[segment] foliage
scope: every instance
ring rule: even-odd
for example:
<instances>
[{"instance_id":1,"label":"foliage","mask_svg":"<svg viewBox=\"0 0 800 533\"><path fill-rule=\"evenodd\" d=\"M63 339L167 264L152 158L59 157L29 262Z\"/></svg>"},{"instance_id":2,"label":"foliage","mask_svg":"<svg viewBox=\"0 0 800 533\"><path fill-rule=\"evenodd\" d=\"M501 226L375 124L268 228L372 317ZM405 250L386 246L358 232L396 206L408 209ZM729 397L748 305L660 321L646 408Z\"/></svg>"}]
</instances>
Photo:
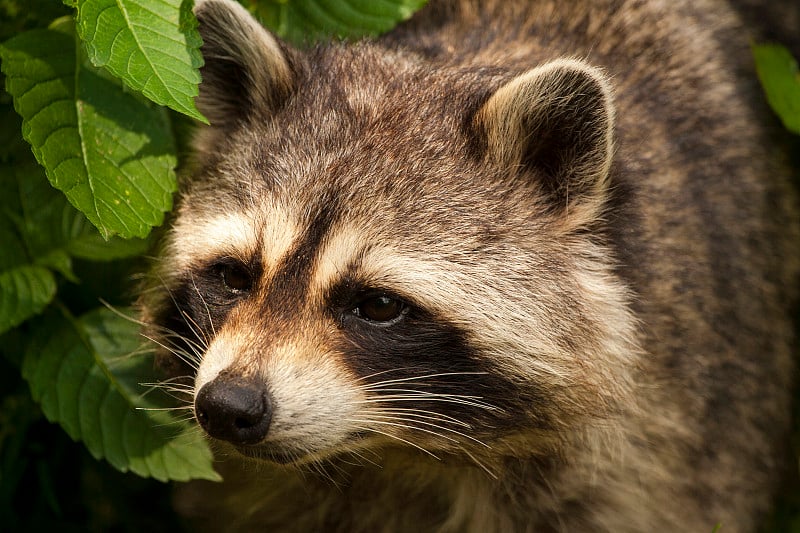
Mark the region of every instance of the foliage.
<instances>
[{"instance_id":1,"label":"foliage","mask_svg":"<svg viewBox=\"0 0 800 533\"><path fill-rule=\"evenodd\" d=\"M298 1L286 0L256 1L250 0L251 9L262 19L264 24L285 39L298 44L311 40L333 37L344 38L357 38L377 35L389 30L400 20L405 20L424 4L427 0L404 0L386 1L364 0L335 0Z\"/></svg>"},{"instance_id":2,"label":"foliage","mask_svg":"<svg viewBox=\"0 0 800 533\"><path fill-rule=\"evenodd\" d=\"M78 32L93 65L105 68L118 77L128 86L155 102L200 120L206 121L194 106L193 97L198 95L199 70L202 60L199 50L201 40L196 30L196 22L191 14L191 3L180 0L163 0L159 2L92 0L78 1L76 19Z\"/></svg>"},{"instance_id":3,"label":"foliage","mask_svg":"<svg viewBox=\"0 0 800 533\"><path fill-rule=\"evenodd\" d=\"M778 115L786 128L796 134L800 135L800 71L796 60L786 48L775 44L753 45L753 51L758 75L764 89L769 104Z\"/></svg>"}]
</instances>

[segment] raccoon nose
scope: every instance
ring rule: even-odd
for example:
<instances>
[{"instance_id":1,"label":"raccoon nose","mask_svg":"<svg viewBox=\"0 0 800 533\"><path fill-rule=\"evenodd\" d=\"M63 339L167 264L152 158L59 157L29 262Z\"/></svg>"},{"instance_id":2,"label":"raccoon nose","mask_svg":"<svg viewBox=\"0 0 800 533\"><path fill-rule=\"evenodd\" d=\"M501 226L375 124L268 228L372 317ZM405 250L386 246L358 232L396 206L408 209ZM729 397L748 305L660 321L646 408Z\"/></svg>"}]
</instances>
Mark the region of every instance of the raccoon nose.
<instances>
[{"instance_id":1,"label":"raccoon nose","mask_svg":"<svg viewBox=\"0 0 800 533\"><path fill-rule=\"evenodd\" d=\"M212 437L240 445L255 444L264 439L268 432L272 416L271 405L264 386L255 380L227 375L221 375L201 388L195 399L195 413L198 421L205 431Z\"/></svg>"}]
</instances>

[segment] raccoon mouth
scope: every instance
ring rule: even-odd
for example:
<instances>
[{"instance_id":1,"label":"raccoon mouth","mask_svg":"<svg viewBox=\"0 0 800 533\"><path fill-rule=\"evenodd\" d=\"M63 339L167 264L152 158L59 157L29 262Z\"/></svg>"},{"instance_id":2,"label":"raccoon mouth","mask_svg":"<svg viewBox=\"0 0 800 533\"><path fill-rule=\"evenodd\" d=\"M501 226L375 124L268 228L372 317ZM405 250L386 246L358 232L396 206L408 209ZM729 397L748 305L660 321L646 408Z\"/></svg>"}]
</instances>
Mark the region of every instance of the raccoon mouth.
<instances>
[{"instance_id":1,"label":"raccoon mouth","mask_svg":"<svg viewBox=\"0 0 800 533\"><path fill-rule=\"evenodd\" d=\"M297 464L302 462L306 454L295 452L296 453L285 452L261 446L252 446L238 445L234 447L239 453L248 458L271 462L283 465Z\"/></svg>"},{"instance_id":2,"label":"raccoon mouth","mask_svg":"<svg viewBox=\"0 0 800 533\"><path fill-rule=\"evenodd\" d=\"M318 461L328 459L341 453L344 443L351 444L365 441L361 433L354 433L338 447L314 451L306 450L286 449L273 444L241 445L234 445L234 449L242 455L248 458L260 461L269 462L286 466L300 466L314 461Z\"/></svg>"}]
</instances>

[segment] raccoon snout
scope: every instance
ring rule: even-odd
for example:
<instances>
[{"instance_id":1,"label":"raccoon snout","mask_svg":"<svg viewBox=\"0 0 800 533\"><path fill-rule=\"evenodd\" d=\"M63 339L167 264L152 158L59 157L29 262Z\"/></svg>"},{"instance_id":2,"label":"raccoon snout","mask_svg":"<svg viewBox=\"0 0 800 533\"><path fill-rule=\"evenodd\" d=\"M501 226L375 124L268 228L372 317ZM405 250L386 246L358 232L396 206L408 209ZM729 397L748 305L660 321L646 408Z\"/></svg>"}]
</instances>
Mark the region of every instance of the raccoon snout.
<instances>
[{"instance_id":1,"label":"raccoon snout","mask_svg":"<svg viewBox=\"0 0 800 533\"><path fill-rule=\"evenodd\" d=\"M266 437L272 418L272 407L266 391L263 385L254 380L225 374L219 376L201 388L195 399L195 415L200 425L212 437L240 445L256 444Z\"/></svg>"}]
</instances>

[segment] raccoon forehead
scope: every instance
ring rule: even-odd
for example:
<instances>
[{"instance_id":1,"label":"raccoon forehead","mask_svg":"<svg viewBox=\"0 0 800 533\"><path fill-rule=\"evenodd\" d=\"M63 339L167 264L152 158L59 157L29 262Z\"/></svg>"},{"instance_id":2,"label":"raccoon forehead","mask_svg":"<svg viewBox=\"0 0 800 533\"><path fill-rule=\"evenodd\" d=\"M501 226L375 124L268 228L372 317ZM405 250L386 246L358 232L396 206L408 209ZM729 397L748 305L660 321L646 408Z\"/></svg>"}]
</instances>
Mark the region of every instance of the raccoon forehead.
<instances>
[{"instance_id":1,"label":"raccoon forehead","mask_svg":"<svg viewBox=\"0 0 800 533\"><path fill-rule=\"evenodd\" d=\"M450 159L467 150L473 141L465 125L496 82L493 78L479 81L468 74L461 76L435 76L431 73L415 72L407 73L400 64L389 75L361 66L359 70L350 65L350 70L340 69L322 70L268 120L248 122L231 134L235 140L225 146L237 153L219 156L234 160L240 165L244 159L255 170L290 180L290 176L303 176L303 170L316 171L343 159L368 159L373 162L393 158L417 165L440 163L444 153ZM424 77L426 83L421 87L418 80ZM375 169L367 175L374 176Z\"/></svg>"},{"instance_id":2,"label":"raccoon forehead","mask_svg":"<svg viewBox=\"0 0 800 533\"><path fill-rule=\"evenodd\" d=\"M219 257L230 257L246 263L258 258L264 266L272 265L287 251L298 238L300 230L289 210L275 203L246 209L238 208L230 212L194 213L182 213L173 226L168 245L168 254L171 258L173 271L186 271L199 264L207 263Z\"/></svg>"}]
</instances>

